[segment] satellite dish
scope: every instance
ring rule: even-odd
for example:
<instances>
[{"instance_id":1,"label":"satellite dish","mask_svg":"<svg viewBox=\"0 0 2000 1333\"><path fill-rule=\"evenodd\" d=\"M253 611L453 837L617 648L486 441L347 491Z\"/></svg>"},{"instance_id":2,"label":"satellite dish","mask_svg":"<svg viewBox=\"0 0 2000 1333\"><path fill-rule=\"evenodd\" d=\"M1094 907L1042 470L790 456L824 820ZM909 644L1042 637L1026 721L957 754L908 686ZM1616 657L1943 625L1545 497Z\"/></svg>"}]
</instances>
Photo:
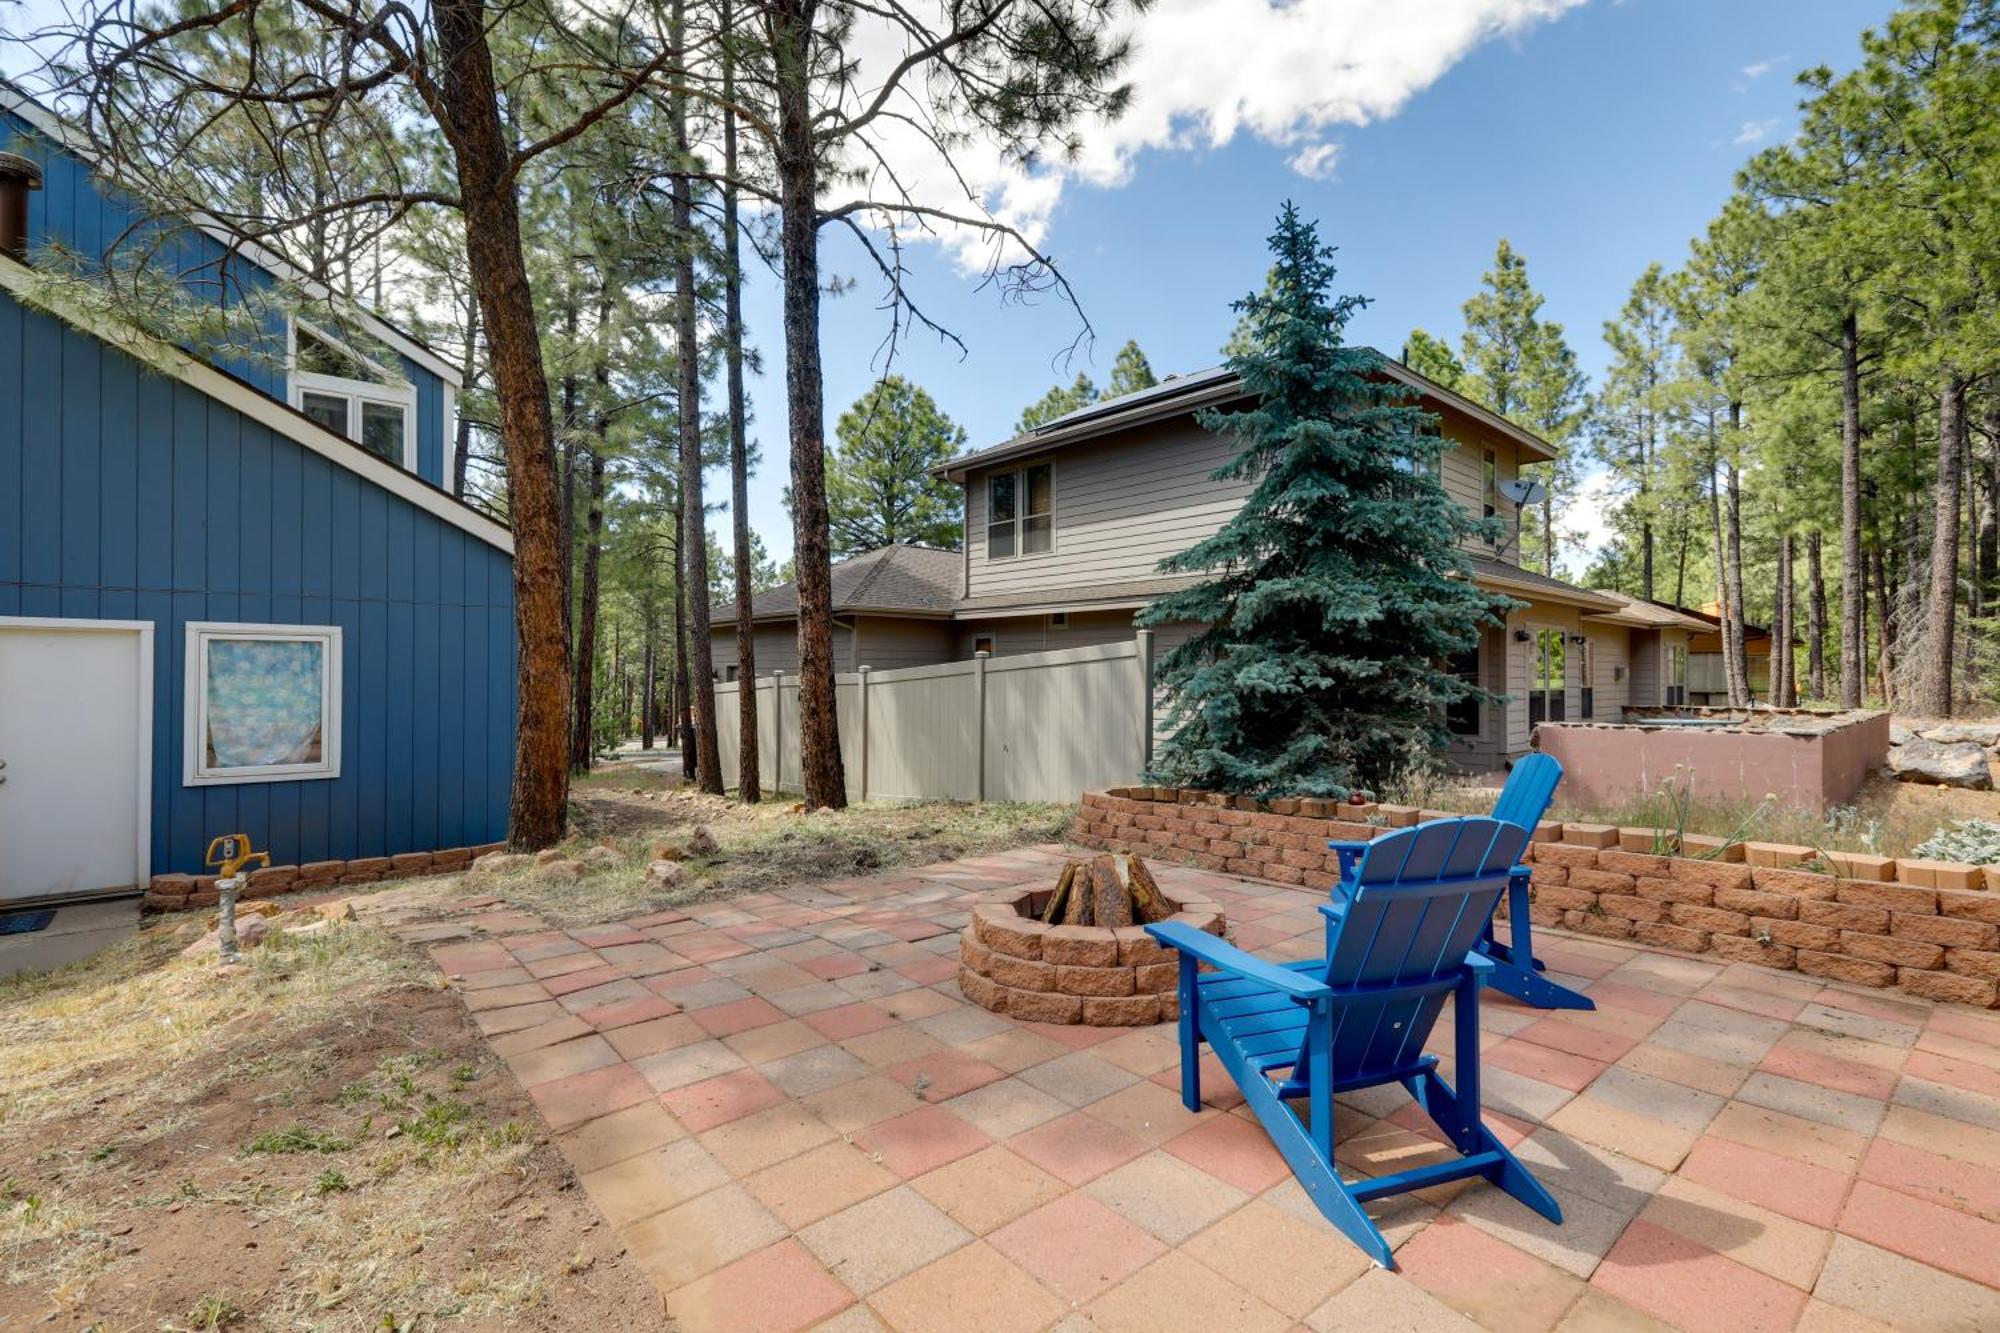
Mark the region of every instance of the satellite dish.
<instances>
[{"instance_id":1,"label":"satellite dish","mask_svg":"<svg viewBox=\"0 0 2000 1333\"><path fill-rule=\"evenodd\" d=\"M1498 490L1518 507L1530 506L1541 502L1547 496L1547 486L1536 480L1516 479L1500 483Z\"/></svg>"}]
</instances>

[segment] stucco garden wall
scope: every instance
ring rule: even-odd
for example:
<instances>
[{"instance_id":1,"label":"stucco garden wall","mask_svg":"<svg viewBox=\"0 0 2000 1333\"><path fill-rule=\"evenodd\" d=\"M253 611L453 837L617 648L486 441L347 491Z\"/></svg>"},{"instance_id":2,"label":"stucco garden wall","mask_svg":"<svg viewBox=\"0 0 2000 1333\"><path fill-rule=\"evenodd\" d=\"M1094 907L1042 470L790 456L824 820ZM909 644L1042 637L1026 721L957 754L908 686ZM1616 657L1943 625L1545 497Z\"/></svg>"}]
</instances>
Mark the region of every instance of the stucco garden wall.
<instances>
[{"instance_id":1,"label":"stucco garden wall","mask_svg":"<svg viewBox=\"0 0 2000 1333\"><path fill-rule=\"evenodd\" d=\"M1628 710L1625 723L1545 723L1536 730L1535 747L1564 764L1564 798L1589 806L1612 805L1634 798L1683 772L1698 774L1704 795L1755 802L1774 795L1781 803L1817 810L1848 802L1870 774L1887 760L1890 716L1885 712L1862 711L1840 714L1759 710L1752 728L1712 728L1646 725L1644 713ZM1712 710L1670 710L1684 715Z\"/></svg>"}]
</instances>

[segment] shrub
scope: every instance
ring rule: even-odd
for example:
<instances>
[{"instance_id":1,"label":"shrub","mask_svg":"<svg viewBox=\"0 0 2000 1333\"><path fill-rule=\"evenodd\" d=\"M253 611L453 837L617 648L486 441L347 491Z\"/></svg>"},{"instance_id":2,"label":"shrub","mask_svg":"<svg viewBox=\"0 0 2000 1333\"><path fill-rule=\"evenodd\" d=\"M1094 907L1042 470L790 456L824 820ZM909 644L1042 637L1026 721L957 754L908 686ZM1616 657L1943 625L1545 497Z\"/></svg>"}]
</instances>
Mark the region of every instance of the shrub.
<instances>
[{"instance_id":1,"label":"shrub","mask_svg":"<svg viewBox=\"0 0 2000 1333\"><path fill-rule=\"evenodd\" d=\"M1959 822L1950 828L1941 830L1913 849L1918 857L1976 865L2000 864L2000 821L1972 819Z\"/></svg>"}]
</instances>

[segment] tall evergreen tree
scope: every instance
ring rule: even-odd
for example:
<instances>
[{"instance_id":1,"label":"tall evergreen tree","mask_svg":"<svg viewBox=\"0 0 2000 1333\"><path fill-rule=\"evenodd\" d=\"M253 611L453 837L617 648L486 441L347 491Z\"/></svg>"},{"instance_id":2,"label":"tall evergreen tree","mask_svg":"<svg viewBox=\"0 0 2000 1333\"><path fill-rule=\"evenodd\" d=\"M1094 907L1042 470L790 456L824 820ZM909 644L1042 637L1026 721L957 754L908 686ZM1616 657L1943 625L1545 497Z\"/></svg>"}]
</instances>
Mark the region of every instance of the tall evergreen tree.
<instances>
[{"instance_id":1,"label":"tall evergreen tree","mask_svg":"<svg viewBox=\"0 0 2000 1333\"><path fill-rule=\"evenodd\" d=\"M1105 392L1103 397L1114 398L1156 386L1158 381L1148 360L1136 340L1128 340L1117 353Z\"/></svg>"},{"instance_id":2,"label":"tall evergreen tree","mask_svg":"<svg viewBox=\"0 0 2000 1333\"><path fill-rule=\"evenodd\" d=\"M1364 298L1332 295L1333 252L1288 202L1269 241L1275 261L1269 292L1239 302L1248 348L1229 362L1254 397L1253 407L1202 413L1202 426L1237 440L1238 452L1213 477L1253 486L1241 509L1217 533L1161 563L1162 572L1207 574L1203 583L1155 601L1141 616L1141 623L1198 622L1208 627L1162 660L1159 678L1170 698L1168 728L1154 767L1164 781L1246 794L1336 797L1380 781L1446 741L1445 710L1458 699L1487 696L1445 665L1477 643L1482 625L1497 624L1508 603L1474 586L1459 543L1491 529L1448 497L1434 472L1445 441L1423 430L1427 414L1407 404L1408 390L1380 375L1376 353L1343 345L1344 328Z\"/></svg>"},{"instance_id":3,"label":"tall evergreen tree","mask_svg":"<svg viewBox=\"0 0 2000 1333\"><path fill-rule=\"evenodd\" d=\"M1462 390L1467 374L1466 367L1452 351L1448 343L1421 328L1414 328L1405 342L1401 359L1407 367L1445 388L1457 391Z\"/></svg>"},{"instance_id":4,"label":"tall evergreen tree","mask_svg":"<svg viewBox=\"0 0 2000 1333\"><path fill-rule=\"evenodd\" d=\"M956 549L962 543L962 488L933 476L931 470L964 448L967 432L943 413L925 390L893 374L872 386L836 423L837 451L828 459L827 486L833 550L839 558L902 542Z\"/></svg>"},{"instance_id":5,"label":"tall evergreen tree","mask_svg":"<svg viewBox=\"0 0 2000 1333\"><path fill-rule=\"evenodd\" d=\"M1047 393L1024 409L1016 424L1016 434L1025 434L1050 421L1097 401L1101 395L1096 385L1086 374L1079 372L1074 382L1070 386L1055 385Z\"/></svg>"},{"instance_id":6,"label":"tall evergreen tree","mask_svg":"<svg viewBox=\"0 0 2000 1333\"><path fill-rule=\"evenodd\" d=\"M1675 375L1673 282L1656 261L1639 277L1617 320L1605 322L1603 334L1615 357L1606 379L1597 420L1596 451L1627 494L1626 521L1637 529L1641 596L1651 601L1656 595L1656 549L1659 524L1659 480L1663 436Z\"/></svg>"}]
</instances>

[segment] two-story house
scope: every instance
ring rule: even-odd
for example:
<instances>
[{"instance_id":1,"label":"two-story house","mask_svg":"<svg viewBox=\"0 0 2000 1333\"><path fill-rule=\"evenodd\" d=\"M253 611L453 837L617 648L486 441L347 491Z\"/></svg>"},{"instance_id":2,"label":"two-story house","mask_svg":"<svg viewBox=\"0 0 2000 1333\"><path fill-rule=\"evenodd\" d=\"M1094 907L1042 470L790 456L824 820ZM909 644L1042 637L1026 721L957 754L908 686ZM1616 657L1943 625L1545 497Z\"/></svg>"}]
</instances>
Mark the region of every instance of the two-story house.
<instances>
[{"instance_id":1,"label":"two-story house","mask_svg":"<svg viewBox=\"0 0 2000 1333\"><path fill-rule=\"evenodd\" d=\"M1243 386L1225 367L1168 379L1153 388L1090 405L1006 442L956 458L941 473L965 489L966 541L958 553L897 546L859 556L835 568L836 669L887 668L1106 643L1130 638L1136 613L1160 595L1196 580L1158 574L1159 562L1214 532L1240 508L1250 484L1213 480L1234 442L1199 425L1197 413L1242 402ZM1473 772L1498 772L1527 751L1532 727L1543 720L1619 719L1628 704L1685 702L1688 633L1707 627L1688 615L1620 596L1576 587L1521 567L1515 483L1522 465L1554 459L1553 448L1532 433L1386 358L1382 372L1410 386L1450 444L1441 461L1441 480L1450 495L1474 514L1499 520L1500 536L1470 544L1467 558L1477 583L1514 599L1516 607L1457 666L1507 702L1454 713L1448 763ZM796 598L788 584L753 601L759 671L796 670ZM717 663L732 658L733 607L714 611ZM1198 627L1174 624L1155 631L1158 652L1185 641Z\"/></svg>"},{"instance_id":2,"label":"two-story house","mask_svg":"<svg viewBox=\"0 0 2000 1333\"><path fill-rule=\"evenodd\" d=\"M505 836L513 751L515 647L510 533L449 492L455 368L416 338L317 287L278 255L200 217L161 220L91 162L78 138L48 109L0 83L0 904L132 890L156 873L200 871L210 837L242 832L280 864L360 860L488 843ZM100 276L122 252L199 302L240 302L278 287L304 289L321 323L270 304L245 344L173 347L51 277L57 258Z\"/></svg>"}]
</instances>

